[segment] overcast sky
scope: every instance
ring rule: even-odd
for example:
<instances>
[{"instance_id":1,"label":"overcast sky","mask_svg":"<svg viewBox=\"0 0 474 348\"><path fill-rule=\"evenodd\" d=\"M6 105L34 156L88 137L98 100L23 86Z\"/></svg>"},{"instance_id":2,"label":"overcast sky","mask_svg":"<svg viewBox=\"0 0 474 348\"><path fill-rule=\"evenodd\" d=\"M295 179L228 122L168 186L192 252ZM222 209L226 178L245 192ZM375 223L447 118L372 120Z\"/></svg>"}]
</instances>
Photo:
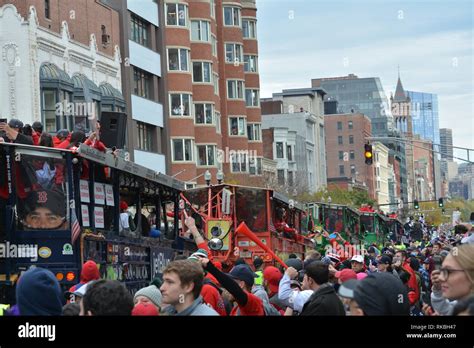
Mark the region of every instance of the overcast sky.
<instances>
[{"instance_id":1,"label":"overcast sky","mask_svg":"<svg viewBox=\"0 0 474 348\"><path fill-rule=\"evenodd\" d=\"M257 0L258 14L259 65L261 81L261 97L271 97L272 93L288 88L311 87L311 78L341 76L353 73L361 77L380 77L387 97L395 90L399 64L401 78L405 90L438 94L440 128L453 128L454 146L474 148L474 85L473 30L474 14L472 0L407 0Z\"/></svg>"}]
</instances>

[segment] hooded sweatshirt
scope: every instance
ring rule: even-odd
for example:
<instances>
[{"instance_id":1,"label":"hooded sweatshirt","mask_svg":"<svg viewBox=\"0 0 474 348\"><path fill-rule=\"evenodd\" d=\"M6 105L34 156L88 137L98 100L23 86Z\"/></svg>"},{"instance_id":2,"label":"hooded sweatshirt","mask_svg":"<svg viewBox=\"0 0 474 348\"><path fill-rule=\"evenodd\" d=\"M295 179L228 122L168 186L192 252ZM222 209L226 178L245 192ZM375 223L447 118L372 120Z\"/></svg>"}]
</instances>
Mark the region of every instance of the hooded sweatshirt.
<instances>
[{"instance_id":1,"label":"hooded sweatshirt","mask_svg":"<svg viewBox=\"0 0 474 348\"><path fill-rule=\"evenodd\" d=\"M60 288L59 283L54 275L51 271L37 267L29 270L21 276L17 285L16 292L17 303L21 316L29 315L46 316L61 315L64 300L64 296Z\"/></svg>"}]
</instances>

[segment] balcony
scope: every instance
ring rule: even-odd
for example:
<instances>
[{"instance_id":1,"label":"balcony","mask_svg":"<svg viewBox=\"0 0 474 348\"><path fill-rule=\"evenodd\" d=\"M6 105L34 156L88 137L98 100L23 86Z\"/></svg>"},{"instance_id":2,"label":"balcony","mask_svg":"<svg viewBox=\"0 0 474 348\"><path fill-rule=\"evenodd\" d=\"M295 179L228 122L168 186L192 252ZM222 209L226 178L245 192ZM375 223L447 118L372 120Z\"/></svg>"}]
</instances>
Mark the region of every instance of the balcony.
<instances>
[{"instance_id":1,"label":"balcony","mask_svg":"<svg viewBox=\"0 0 474 348\"><path fill-rule=\"evenodd\" d=\"M161 154L154 153L138 150L134 150L134 161L138 164L164 174L166 174L166 165L165 156Z\"/></svg>"},{"instance_id":2,"label":"balcony","mask_svg":"<svg viewBox=\"0 0 474 348\"><path fill-rule=\"evenodd\" d=\"M159 103L154 102L147 99L132 95L132 118L135 120L157 126L163 128L163 105Z\"/></svg>"},{"instance_id":3,"label":"balcony","mask_svg":"<svg viewBox=\"0 0 474 348\"><path fill-rule=\"evenodd\" d=\"M160 54L129 39L130 64L148 72L157 76L161 77L161 58Z\"/></svg>"},{"instance_id":4,"label":"balcony","mask_svg":"<svg viewBox=\"0 0 474 348\"><path fill-rule=\"evenodd\" d=\"M158 6L154 1L150 0L139 0L141 1L133 0L128 0L127 5L127 9L132 12L159 28L159 10Z\"/></svg>"}]
</instances>

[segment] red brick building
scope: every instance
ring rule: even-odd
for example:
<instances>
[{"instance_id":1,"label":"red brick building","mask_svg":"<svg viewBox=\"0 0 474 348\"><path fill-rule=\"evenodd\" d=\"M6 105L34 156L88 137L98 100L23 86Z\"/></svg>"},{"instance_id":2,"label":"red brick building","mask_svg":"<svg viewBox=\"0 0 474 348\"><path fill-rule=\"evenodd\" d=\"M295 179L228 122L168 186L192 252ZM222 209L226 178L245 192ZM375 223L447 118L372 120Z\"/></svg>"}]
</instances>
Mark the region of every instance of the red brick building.
<instances>
[{"instance_id":1,"label":"red brick building","mask_svg":"<svg viewBox=\"0 0 474 348\"><path fill-rule=\"evenodd\" d=\"M374 172L373 166L365 164L364 149L364 144L367 142L365 138L371 136L371 122L368 117L360 113L355 113L351 114L333 114L325 116L326 145L327 165L327 175L328 187L336 185L346 190L353 183L358 186L366 187L371 198L375 199Z\"/></svg>"},{"instance_id":2,"label":"red brick building","mask_svg":"<svg viewBox=\"0 0 474 348\"><path fill-rule=\"evenodd\" d=\"M256 34L256 10L255 1L243 0L228 1L218 0L208 1L169 1L165 3L165 37L168 85L169 107L171 174L186 182L188 187L204 184L204 173L209 170L215 183L218 170L223 170L227 181L234 181L241 184L257 184L261 179L261 159L263 155L259 93L258 56L258 44ZM240 152L233 155L232 150Z\"/></svg>"}]
</instances>

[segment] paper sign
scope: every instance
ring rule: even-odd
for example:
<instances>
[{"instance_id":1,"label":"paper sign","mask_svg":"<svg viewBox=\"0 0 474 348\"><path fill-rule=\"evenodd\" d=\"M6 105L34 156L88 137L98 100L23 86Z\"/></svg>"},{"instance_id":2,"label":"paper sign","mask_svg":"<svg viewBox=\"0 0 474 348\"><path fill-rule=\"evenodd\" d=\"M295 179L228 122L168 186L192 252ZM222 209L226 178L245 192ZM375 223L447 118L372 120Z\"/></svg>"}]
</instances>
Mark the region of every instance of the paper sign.
<instances>
[{"instance_id":1,"label":"paper sign","mask_svg":"<svg viewBox=\"0 0 474 348\"><path fill-rule=\"evenodd\" d=\"M89 213L88 206L86 205L81 205L82 224L83 227L90 227Z\"/></svg>"},{"instance_id":2,"label":"paper sign","mask_svg":"<svg viewBox=\"0 0 474 348\"><path fill-rule=\"evenodd\" d=\"M105 187L106 205L110 206L114 206L114 197L113 186L111 185L107 185L106 183Z\"/></svg>"},{"instance_id":3,"label":"paper sign","mask_svg":"<svg viewBox=\"0 0 474 348\"><path fill-rule=\"evenodd\" d=\"M94 183L94 190L95 204L100 205L104 205L105 203L105 194L104 185L100 183Z\"/></svg>"},{"instance_id":4,"label":"paper sign","mask_svg":"<svg viewBox=\"0 0 474 348\"><path fill-rule=\"evenodd\" d=\"M95 228L104 228L104 211L102 207L94 207L94 214Z\"/></svg>"},{"instance_id":5,"label":"paper sign","mask_svg":"<svg viewBox=\"0 0 474 348\"><path fill-rule=\"evenodd\" d=\"M90 203L89 189L89 185L88 181L84 180L80 180L80 194L81 202Z\"/></svg>"}]
</instances>

